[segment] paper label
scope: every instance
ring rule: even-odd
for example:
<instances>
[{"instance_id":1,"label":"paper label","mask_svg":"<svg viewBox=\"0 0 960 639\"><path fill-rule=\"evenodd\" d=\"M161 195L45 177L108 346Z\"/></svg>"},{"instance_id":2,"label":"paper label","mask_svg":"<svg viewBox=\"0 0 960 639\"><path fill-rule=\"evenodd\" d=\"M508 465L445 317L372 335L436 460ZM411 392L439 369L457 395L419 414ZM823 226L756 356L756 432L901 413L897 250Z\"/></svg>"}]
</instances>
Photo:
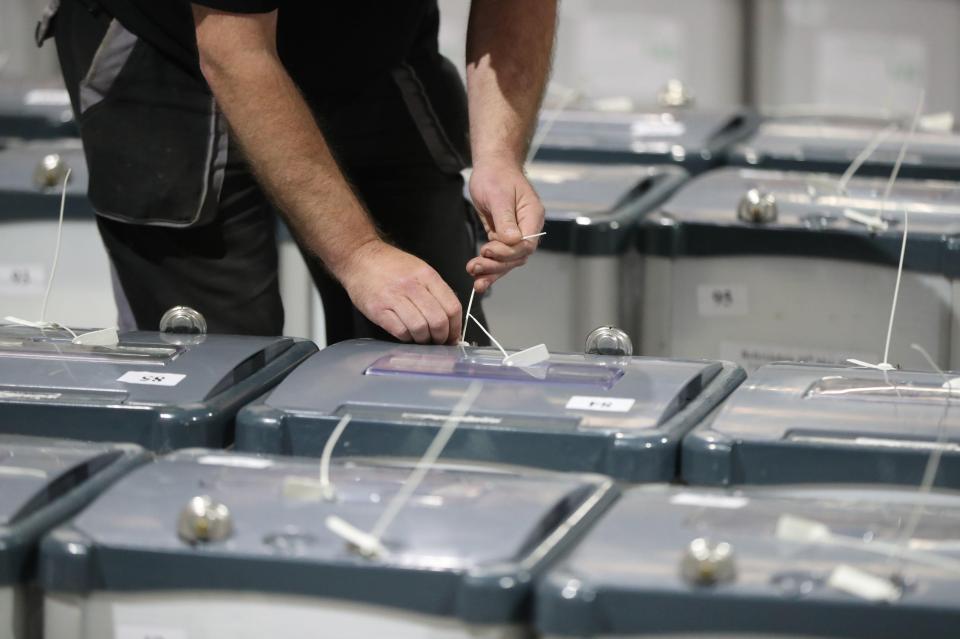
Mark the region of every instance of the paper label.
<instances>
[{"instance_id":1,"label":"paper label","mask_svg":"<svg viewBox=\"0 0 960 639\"><path fill-rule=\"evenodd\" d=\"M815 92L818 103L835 106L885 108L896 112L911 113L915 110L921 92L927 85L928 50L922 39L878 33L838 30L828 30L820 35L816 58L817 67Z\"/></svg>"},{"instance_id":2,"label":"paper label","mask_svg":"<svg viewBox=\"0 0 960 639\"><path fill-rule=\"evenodd\" d=\"M117 627L115 639L189 639L186 631L181 629L147 626L122 625Z\"/></svg>"},{"instance_id":3,"label":"paper label","mask_svg":"<svg viewBox=\"0 0 960 639\"><path fill-rule=\"evenodd\" d=\"M184 374L160 373L146 371L129 371L117 379L121 383L172 387L177 385L187 376Z\"/></svg>"},{"instance_id":4,"label":"paper label","mask_svg":"<svg viewBox=\"0 0 960 639\"><path fill-rule=\"evenodd\" d=\"M684 66L684 28L680 22L669 17L639 12L631 5L624 8L605 6L601 2L589 7L577 20L576 56L572 61L577 67L576 84L585 94L605 96L624 95L652 100L670 79L682 79Z\"/></svg>"},{"instance_id":5,"label":"paper label","mask_svg":"<svg viewBox=\"0 0 960 639\"><path fill-rule=\"evenodd\" d=\"M631 409L635 402L634 398L618 398L598 396L572 396L566 404L566 410L583 410L605 412L627 412Z\"/></svg>"},{"instance_id":6,"label":"paper label","mask_svg":"<svg viewBox=\"0 0 960 639\"><path fill-rule=\"evenodd\" d=\"M631 125L631 135L636 138L649 138L678 137L684 135L686 131L686 127L682 122L672 121L665 121L657 119L640 119L634 121Z\"/></svg>"},{"instance_id":7,"label":"paper label","mask_svg":"<svg viewBox=\"0 0 960 639\"><path fill-rule=\"evenodd\" d=\"M754 370L765 364L778 361L789 361L833 365L847 365L847 358L861 359L865 361L878 361L880 354L851 351L832 351L781 345L721 341L719 351L720 358L737 362L749 371Z\"/></svg>"},{"instance_id":8,"label":"paper label","mask_svg":"<svg viewBox=\"0 0 960 639\"><path fill-rule=\"evenodd\" d=\"M749 502L748 498L743 497L724 495L715 495L699 493L691 493L685 492L673 496L670 500L671 504L688 506L725 509L739 509L745 507Z\"/></svg>"},{"instance_id":9,"label":"paper label","mask_svg":"<svg viewBox=\"0 0 960 639\"><path fill-rule=\"evenodd\" d=\"M749 311L748 287L741 285L719 284L702 284L697 287L697 306L699 315L703 317L734 317L747 315Z\"/></svg>"},{"instance_id":10,"label":"paper label","mask_svg":"<svg viewBox=\"0 0 960 639\"><path fill-rule=\"evenodd\" d=\"M59 106L68 107L70 104L68 92L64 89L34 89L27 92L24 97L24 104L28 106Z\"/></svg>"},{"instance_id":11,"label":"paper label","mask_svg":"<svg viewBox=\"0 0 960 639\"><path fill-rule=\"evenodd\" d=\"M46 269L44 265L39 263L5 264L0 263L0 295L42 295L46 285Z\"/></svg>"}]
</instances>

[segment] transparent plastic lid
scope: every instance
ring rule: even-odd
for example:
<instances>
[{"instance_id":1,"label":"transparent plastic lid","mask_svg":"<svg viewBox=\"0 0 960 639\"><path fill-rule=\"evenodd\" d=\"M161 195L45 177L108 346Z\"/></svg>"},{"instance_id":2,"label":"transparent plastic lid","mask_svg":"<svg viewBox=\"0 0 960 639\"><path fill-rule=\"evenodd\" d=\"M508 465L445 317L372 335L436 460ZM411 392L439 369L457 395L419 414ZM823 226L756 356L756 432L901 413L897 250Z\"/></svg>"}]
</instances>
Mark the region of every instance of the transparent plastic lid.
<instances>
[{"instance_id":1,"label":"transparent plastic lid","mask_svg":"<svg viewBox=\"0 0 960 639\"><path fill-rule=\"evenodd\" d=\"M160 364L168 362L181 353L184 348L175 345L122 341L114 347L77 344L73 344L73 335L64 330L54 329L33 329L18 327L2 327L0 331L0 357L15 358L48 359L100 362L125 362L151 364Z\"/></svg>"},{"instance_id":2,"label":"transparent plastic lid","mask_svg":"<svg viewBox=\"0 0 960 639\"><path fill-rule=\"evenodd\" d=\"M460 354L410 353L389 354L378 359L364 371L364 375L416 375L436 378L479 379L536 383L592 385L609 389L625 374L622 368L605 363L589 364L579 361L564 361L563 355L552 355L549 361L533 367L520 367L507 365L502 362L503 357L499 352L481 349L468 352L462 350Z\"/></svg>"},{"instance_id":3,"label":"transparent plastic lid","mask_svg":"<svg viewBox=\"0 0 960 639\"><path fill-rule=\"evenodd\" d=\"M876 401L881 398L896 402L931 402L942 406L944 402L954 398L960 398L958 389L944 383L896 380L885 381L875 379L841 376L832 376L823 378L813 383L803 396L807 398L840 398L846 400Z\"/></svg>"}]
</instances>

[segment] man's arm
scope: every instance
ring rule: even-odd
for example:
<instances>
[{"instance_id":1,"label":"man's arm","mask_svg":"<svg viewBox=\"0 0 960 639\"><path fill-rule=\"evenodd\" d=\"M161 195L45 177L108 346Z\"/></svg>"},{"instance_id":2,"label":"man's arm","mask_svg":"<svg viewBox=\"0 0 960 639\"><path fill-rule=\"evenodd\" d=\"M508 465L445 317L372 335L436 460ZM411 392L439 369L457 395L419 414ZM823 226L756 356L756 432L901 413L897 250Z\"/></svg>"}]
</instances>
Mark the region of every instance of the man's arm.
<instances>
[{"instance_id":1,"label":"man's arm","mask_svg":"<svg viewBox=\"0 0 960 639\"><path fill-rule=\"evenodd\" d=\"M473 167L470 185L471 196L481 215L490 241L481 248L480 256L467 264L467 271L476 278L476 289L483 291L510 270L523 264L536 247L536 240L521 240L522 236L538 233L543 227L544 210L538 196L523 174L524 162L549 74L557 17L557 0L472 0L467 39L467 74Z\"/></svg>"},{"instance_id":2,"label":"man's arm","mask_svg":"<svg viewBox=\"0 0 960 639\"><path fill-rule=\"evenodd\" d=\"M385 243L339 169L307 105L281 63L276 50L276 13L246 14L221 12L194 4L194 14L201 69L231 127L259 179L297 233L347 289L355 306L367 317L399 339L421 342L457 342L461 328L461 307L454 293L431 267L419 259Z\"/></svg>"}]
</instances>

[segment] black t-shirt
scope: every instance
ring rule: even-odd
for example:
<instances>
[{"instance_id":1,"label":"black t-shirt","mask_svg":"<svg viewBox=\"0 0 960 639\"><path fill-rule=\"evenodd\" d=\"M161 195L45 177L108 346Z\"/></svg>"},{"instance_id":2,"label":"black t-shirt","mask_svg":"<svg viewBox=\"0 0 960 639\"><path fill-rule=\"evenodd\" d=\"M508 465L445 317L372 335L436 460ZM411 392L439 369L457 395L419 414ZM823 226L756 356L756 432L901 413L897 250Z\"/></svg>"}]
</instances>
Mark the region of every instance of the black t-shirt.
<instances>
[{"instance_id":1,"label":"black t-shirt","mask_svg":"<svg viewBox=\"0 0 960 639\"><path fill-rule=\"evenodd\" d=\"M398 165L433 161L451 171L462 169L469 157L465 92L455 69L438 52L439 9L436 0L246 0L196 0L197 4L238 13L261 13L277 10L277 46L281 60L317 116L329 143L342 163L357 165ZM200 78L194 23L189 0L96 0L122 25ZM406 93L399 87L396 70L407 72ZM415 115L410 103L420 100L430 102ZM424 112L437 122L423 124Z\"/></svg>"},{"instance_id":2,"label":"black t-shirt","mask_svg":"<svg viewBox=\"0 0 960 639\"><path fill-rule=\"evenodd\" d=\"M194 0L198 4L225 11L241 13L263 13L278 10L277 42L280 56L294 80L309 98L354 91L406 61L419 56L436 55L439 14L436 0L351 0L344 2L325 0ZM135 34L156 46L183 64L197 67L197 52L190 3L186 0L99 0L106 10Z\"/></svg>"}]
</instances>

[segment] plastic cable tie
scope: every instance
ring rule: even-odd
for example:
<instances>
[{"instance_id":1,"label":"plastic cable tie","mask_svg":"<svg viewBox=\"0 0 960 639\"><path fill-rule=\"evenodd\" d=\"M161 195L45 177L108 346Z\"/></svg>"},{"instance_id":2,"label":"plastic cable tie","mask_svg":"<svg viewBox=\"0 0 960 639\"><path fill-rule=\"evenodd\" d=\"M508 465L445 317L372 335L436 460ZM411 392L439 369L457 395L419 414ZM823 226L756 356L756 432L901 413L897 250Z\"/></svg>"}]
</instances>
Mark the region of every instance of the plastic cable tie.
<instances>
[{"instance_id":1,"label":"plastic cable tie","mask_svg":"<svg viewBox=\"0 0 960 639\"><path fill-rule=\"evenodd\" d=\"M832 533L826 525L816 521L790 515L783 515L778 518L775 534L778 539L803 543L822 543L832 539Z\"/></svg>"},{"instance_id":2,"label":"plastic cable tie","mask_svg":"<svg viewBox=\"0 0 960 639\"><path fill-rule=\"evenodd\" d=\"M503 360L503 364L508 366L527 367L532 367L550 359L550 354L545 344L540 344L506 356Z\"/></svg>"},{"instance_id":3,"label":"plastic cable tie","mask_svg":"<svg viewBox=\"0 0 960 639\"><path fill-rule=\"evenodd\" d=\"M4 321L14 325L18 325L32 328L43 329L52 329L59 328L59 325L54 322L38 321L32 321L12 316L4 316Z\"/></svg>"},{"instance_id":4,"label":"plastic cable tie","mask_svg":"<svg viewBox=\"0 0 960 639\"><path fill-rule=\"evenodd\" d=\"M902 594L902 589L889 579L874 575L860 569L847 565L839 565L834 568L827 581L828 585L835 589L872 602L892 602L898 600Z\"/></svg>"},{"instance_id":5,"label":"plastic cable tie","mask_svg":"<svg viewBox=\"0 0 960 639\"><path fill-rule=\"evenodd\" d=\"M359 529L337 516L331 515L326 518L325 522L328 529L332 532L346 541L366 557L382 557L388 554L386 549L376 537Z\"/></svg>"},{"instance_id":6,"label":"plastic cable tie","mask_svg":"<svg viewBox=\"0 0 960 639\"><path fill-rule=\"evenodd\" d=\"M543 236L544 236L548 233L545 232L541 232L539 233L527 235L522 237L522 240L528 240Z\"/></svg>"},{"instance_id":7,"label":"plastic cable tie","mask_svg":"<svg viewBox=\"0 0 960 639\"><path fill-rule=\"evenodd\" d=\"M290 475L284 478L282 489L282 493L285 498L301 501L320 501L325 499L325 487L319 479L312 477Z\"/></svg>"},{"instance_id":8,"label":"plastic cable tie","mask_svg":"<svg viewBox=\"0 0 960 639\"><path fill-rule=\"evenodd\" d=\"M885 231L889 229L889 223L885 220L879 217L873 216L847 207L843 212L844 217L852 221L863 225L872 231Z\"/></svg>"},{"instance_id":9,"label":"plastic cable tie","mask_svg":"<svg viewBox=\"0 0 960 639\"><path fill-rule=\"evenodd\" d=\"M883 362L876 364L872 364L858 359L848 358L846 361L857 366L883 371L891 371L897 369L893 365L887 362Z\"/></svg>"},{"instance_id":10,"label":"plastic cable tie","mask_svg":"<svg viewBox=\"0 0 960 639\"><path fill-rule=\"evenodd\" d=\"M115 326L114 328L109 328L97 330L81 334L72 339L72 343L79 345L95 346L116 347L119 343L119 337L118 330Z\"/></svg>"}]
</instances>

